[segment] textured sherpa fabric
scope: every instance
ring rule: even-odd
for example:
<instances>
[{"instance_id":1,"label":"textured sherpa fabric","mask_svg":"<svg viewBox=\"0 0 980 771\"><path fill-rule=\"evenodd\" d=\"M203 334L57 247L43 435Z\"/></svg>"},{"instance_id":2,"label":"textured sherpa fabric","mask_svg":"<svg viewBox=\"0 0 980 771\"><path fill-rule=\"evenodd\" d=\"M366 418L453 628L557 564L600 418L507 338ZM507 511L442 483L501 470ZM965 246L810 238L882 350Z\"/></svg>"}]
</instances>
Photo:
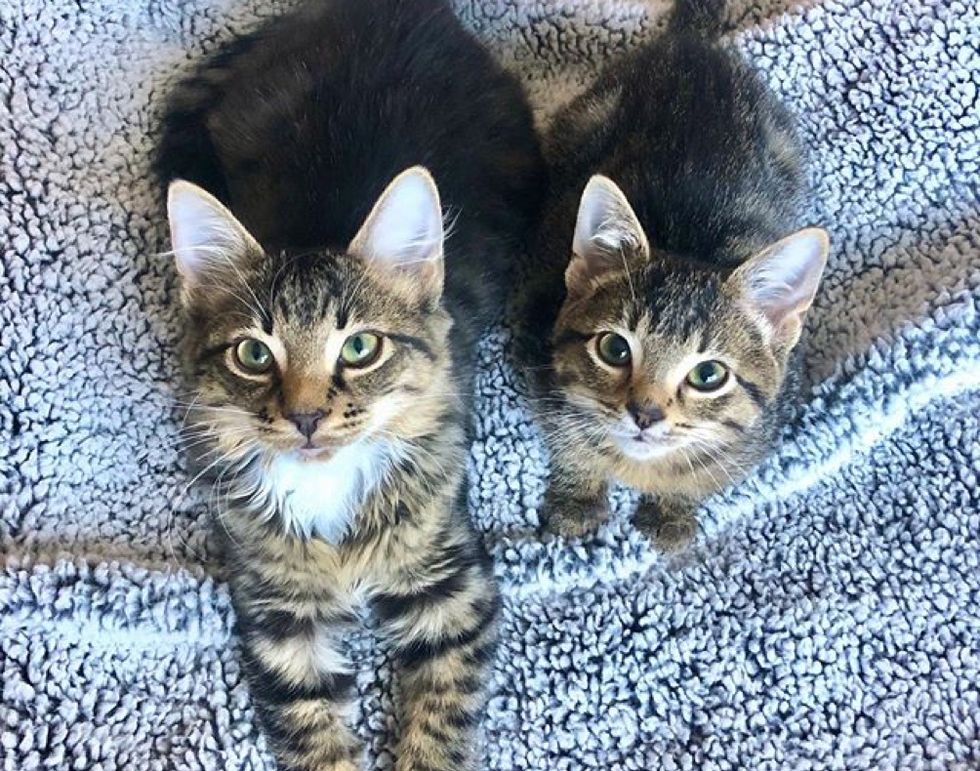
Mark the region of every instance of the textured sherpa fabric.
<instances>
[{"instance_id":1,"label":"textured sherpa fabric","mask_svg":"<svg viewBox=\"0 0 980 771\"><path fill-rule=\"evenodd\" d=\"M980 52L980 13L976 4L947 0L826 0L788 11L784 2L743 0L733 9L731 37L800 117L818 198L810 218L833 232L834 253L810 322L807 399L778 453L743 484L705 504L699 545L680 557L663 560L628 526L630 495L619 493L615 516L594 538L571 544L535 535L546 465L502 328L483 346L470 507L497 561L505 598L503 642L487 721L486 766L491 769L964 769L980 767L980 316ZM163 99L178 77L221 42L284 7L264 0L2 0L0 9L0 526L4 568L0 582L0 754L3 769L271 769L239 668L228 594L207 539L208 490L193 489L176 444L176 298L160 193L147 171ZM542 121L605 60L657 32L664 6L603 0L459 0L460 14L530 86ZM375 768L389 765L395 699L388 660L368 630L352 643L359 668L356 720Z\"/></svg>"}]
</instances>

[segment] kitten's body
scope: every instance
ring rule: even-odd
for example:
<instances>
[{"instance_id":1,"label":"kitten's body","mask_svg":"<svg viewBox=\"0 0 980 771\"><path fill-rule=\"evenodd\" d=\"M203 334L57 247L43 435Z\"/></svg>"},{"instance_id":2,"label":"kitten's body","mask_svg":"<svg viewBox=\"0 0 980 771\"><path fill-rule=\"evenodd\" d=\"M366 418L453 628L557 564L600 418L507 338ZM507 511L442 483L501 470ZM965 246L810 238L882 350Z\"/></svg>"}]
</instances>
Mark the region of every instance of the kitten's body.
<instances>
[{"instance_id":1,"label":"kitten's body","mask_svg":"<svg viewBox=\"0 0 980 771\"><path fill-rule=\"evenodd\" d=\"M473 731L481 716L494 644L497 598L490 567L464 507L467 400L475 339L501 303L499 280L536 214L542 167L529 113L520 91L437 0L315 3L231 46L208 63L175 97L168 116L158 165L166 179L186 178L211 190L236 216L191 184L175 183L170 190L171 224L187 319L184 355L194 389L189 433L218 491L218 517L252 694L282 769L349 771L357 766L358 745L343 719L354 681L342 652L341 634L363 601L371 603L405 677L396 769L466 769L475 761ZM352 340L380 339L375 357L353 365L345 357ZM444 248L439 193L454 224Z\"/></svg>"},{"instance_id":2,"label":"kitten's body","mask_svg":"<svg viewBox=\"0 0 980 771\"><path fill-rule=\"evenodd\" d=\"M750 300L738 294L746 279L734 270L795 229L804 193L803 157L789 115L743 62L714 41L720 26L720 1L682 0L668 33L609 68L590 89L558 115L550 132L551 190L533 255L529 287L518 299L518 352L532 376L532 391L552 453L552 479L542 518L567 535L580 534L605 514L605 482L612 477L653 495L637 513L637 523L669 548L685 543L694 533L693 509L704 496L739 478L766 453L785 420L797 382L795 331L776 335ZM737 393L725 395L724 409L687 399L672 366L712 352L734 364ZM614 327L633 340L631 372L621 375L593 355L598 333ZM629 443L609 439L620 416L646 407L665 428L649 441Z\"/></svg>"}]
</instances>

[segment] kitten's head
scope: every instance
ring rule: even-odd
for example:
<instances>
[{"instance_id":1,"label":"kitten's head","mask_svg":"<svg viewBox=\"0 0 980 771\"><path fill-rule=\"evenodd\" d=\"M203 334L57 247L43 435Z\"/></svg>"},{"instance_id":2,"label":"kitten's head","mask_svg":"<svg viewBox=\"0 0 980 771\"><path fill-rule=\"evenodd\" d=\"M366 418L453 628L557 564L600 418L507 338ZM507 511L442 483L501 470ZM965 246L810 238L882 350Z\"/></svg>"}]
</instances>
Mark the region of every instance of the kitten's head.
<instances>
[{"instance_id":1,"label":"kitten's head","mask_svg":"<svg viewBox=\"0 0 980 771\"><path fill-rule=\"evenodd\" d=\"M392 180L347 248L298 254L268 254L224 206L202 189L180 180L170 186L168 205L172 239L187 320L185 356L195 390L190 409L195 440L206 444L211 460L237 461L285 456L297 460L323 460L362 439L405 440L430 430L449 400L442 391L450 376L450 319L442 306L444 233L438 191L426 170L415 166Z\"/></svg>"},{"instance_id":2,"label":"kitten's head","mask_svg":"<svg viewBox=\"0 0 980 771\"><path fill-rule=\"evenodd\" d=\"M567 295L556 323L553 340L553 364L559 389L574 409L573 422L563 427L628 463L652 462L671 456L711 455L736 445L758 428L766 411L780 393L791 354L820 280L828 249L827 233L817 228L801 230L761 250L732 271L698 263L695 255L672 255L652 249L643 228L622 191L609 179L598 175L589 182L581 198L570 261L565 276Z\"/></svg>"}]
</instances>

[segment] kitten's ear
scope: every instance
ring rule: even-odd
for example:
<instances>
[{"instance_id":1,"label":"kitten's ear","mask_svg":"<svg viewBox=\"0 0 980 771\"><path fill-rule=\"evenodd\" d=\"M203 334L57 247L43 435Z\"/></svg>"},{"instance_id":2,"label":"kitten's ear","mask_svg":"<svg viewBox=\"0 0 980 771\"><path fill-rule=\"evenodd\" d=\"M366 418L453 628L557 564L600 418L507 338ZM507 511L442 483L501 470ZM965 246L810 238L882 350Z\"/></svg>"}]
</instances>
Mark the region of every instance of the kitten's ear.
<instances>
[{"instance_id":1,"label":"kitten's ear","mask_svg":"<svg viewBox=\"0 0 980 771\"><path fill-rule=\"evenodd\" d=\"M168 211L172 246L178 271L183 281L185 295L205 282L208 275L226 272L262 252L261 247L224 205L200 187L182 180L170 183L168 194Z\"/></svg>"},{"instance_id":2,"label":"kitten's ear","mask_svg":"<svg viewBox=\"0 0 980 771\"><path fill-rule=\"evenodd\" d=\"M775 341L789 349L798 342L806 312L813 302L829 252L829 235L821 228L806 228L784 238L750 259L735 270L727 282L731 289L747 303L750 309L764 316L773 329Z\"/></svg>"},{"instance_id":3,"label":"kitten's ear","mask_svg":"<svg viewBox=\"0 0 980 771\"><path fill-rule=\"evenodd\" d=\"M399 173L384 191L347 249L362 259L379 275L393 282L398 289L429 300L438 300L442 293L444 275L443 256L444 234L442 212L438 190L429 172L419 165Z\"/></svg>"},{"instance_id":4,"label":"kitten's ear","mask_svg":"<svg viewBox=\"0 0 980 771\"><path fill-rule=\"evenodd\" d=\"M565 273L566 286L570 295L588 295L599 277L610 271L622 271L627 268L627 259L639 256L645 261L649 256L649 245L642 227L625 195L613 181L603 175L595 175L589 181L584 190L580 201L572 247L573 254Z\"/></svg>"}]
</instances>

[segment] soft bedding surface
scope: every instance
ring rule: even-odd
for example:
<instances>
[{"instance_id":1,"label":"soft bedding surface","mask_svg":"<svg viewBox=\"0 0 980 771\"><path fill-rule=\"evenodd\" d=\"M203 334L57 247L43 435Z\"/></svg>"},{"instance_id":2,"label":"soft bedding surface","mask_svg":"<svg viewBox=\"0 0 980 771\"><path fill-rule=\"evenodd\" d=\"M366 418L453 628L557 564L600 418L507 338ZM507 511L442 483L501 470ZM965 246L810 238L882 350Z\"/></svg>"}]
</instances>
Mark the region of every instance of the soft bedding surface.
<instances>
[{"instance_id":1,"label":"soft bedding surface","mask_svg":"<svg viewBox=\"0 0 980 771\"><path fill-rule=\"evenodd\" d=\"M707 502L698 546L676 559L659 557L629 525L630 495L618 495L616 516L593 538L571 544L535 534L546 465L502 326L482 347L470 507L496 561L505 599L503 639L485 731L489 769L964 769L980 767L980 182L980 8L957 0L825 0L794 8L775 0L733 2L731 37L795 111L810 148L817 200L810 219L831 229L835 246L824 286L811 316L805 404L777 454L740 486ZM162 202L147 168L163 100L172 84L207 51L286 6L262 0L6 0L0 4L0 436L0 754L3 769L272 769L238 666L229 599L208 539L209 490L193 487L179 451L175 345L180 333ZM666 8L660 4L611 0L457 0L460 15L529 86L542 122L603 62L655 33ZM353 642L359 667L357 724L375 768L390 763L394 697L389 662L368 631Z\"/></svg>"}]
</instances>

